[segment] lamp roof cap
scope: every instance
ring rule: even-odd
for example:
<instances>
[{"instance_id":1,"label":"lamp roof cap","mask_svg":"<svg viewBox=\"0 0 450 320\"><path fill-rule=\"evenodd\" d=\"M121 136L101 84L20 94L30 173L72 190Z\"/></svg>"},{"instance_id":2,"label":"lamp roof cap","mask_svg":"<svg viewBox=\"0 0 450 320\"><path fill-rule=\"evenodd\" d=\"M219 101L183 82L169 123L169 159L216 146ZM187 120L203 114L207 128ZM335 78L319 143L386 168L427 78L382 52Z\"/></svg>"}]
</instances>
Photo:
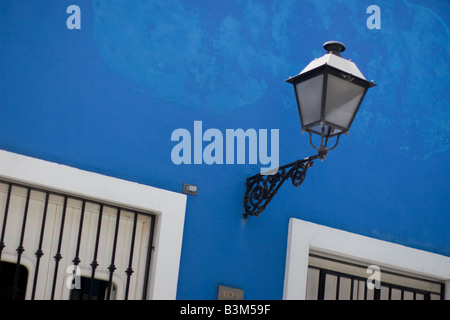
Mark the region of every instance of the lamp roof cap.
<instances>
[{"instance_id":1,"label":"lamp roof cap","mask_svg":"<svg viewBox=\"0 0 450 320\"><path fill-rule=\"evenodd\" d=\"M312 70L320 67L324 65L328 65L347 73L365 80L367 80L358 68L352 61L342 58L339 53L345 51L345 46L343 43L336 41L328 41L323 45L324 49L328 51L325 55L321 57L310 62L300 73L300 75Z\"/></svg>"}]
</instances>

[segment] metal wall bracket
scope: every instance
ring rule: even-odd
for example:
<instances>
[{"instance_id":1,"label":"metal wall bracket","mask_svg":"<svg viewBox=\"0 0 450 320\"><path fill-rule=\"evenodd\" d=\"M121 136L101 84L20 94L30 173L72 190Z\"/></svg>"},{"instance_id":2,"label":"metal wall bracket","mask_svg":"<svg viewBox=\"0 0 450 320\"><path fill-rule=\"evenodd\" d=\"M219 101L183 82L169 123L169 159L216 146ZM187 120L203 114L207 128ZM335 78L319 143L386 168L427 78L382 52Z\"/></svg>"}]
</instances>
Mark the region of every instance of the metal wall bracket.
<instances>
[{"instance_id":1,"label":"metal wall bracket","mask_svg":"<svg viewBox=\"0 0 450 320\"><path fill-rule=\"evenodd\" d=\"M302 184L306 176L307 169L313 165L313 160L321 158L321 155L316 155L311 157L299 160L280 167L276 173L271 175L265 175L257 174L251 177L247 178L246 185L246 192L243 200L244 204L245 212L243 216L245 220L250 215L257 216L264 211L266 207L278 191L283 183L290 178L293 185L297 187Z\"/></svg>"}]
</instances>

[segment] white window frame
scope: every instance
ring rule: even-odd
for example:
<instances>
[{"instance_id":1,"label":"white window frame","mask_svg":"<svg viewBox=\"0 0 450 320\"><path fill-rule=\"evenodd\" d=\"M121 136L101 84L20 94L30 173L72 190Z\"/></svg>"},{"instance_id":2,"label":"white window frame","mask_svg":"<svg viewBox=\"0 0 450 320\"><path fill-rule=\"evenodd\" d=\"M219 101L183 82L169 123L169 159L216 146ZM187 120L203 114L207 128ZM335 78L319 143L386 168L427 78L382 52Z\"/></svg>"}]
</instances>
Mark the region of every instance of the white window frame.
<instances>
[{"instance_id":1,"label":"white window frame","mask_svg":"<svg viewBox=\"0 0 450 320\"><path fill-rule=\"evenodd\" d=\"M187 196L183 194L157 188L75 168L14 153L0 150L0 178L33 186L100 201L151 213L156 215L156 220L153 244L155 249L152 255L150 273L148 297L155 300L172 300L176 298L179 268L182 244Z\"/></svg>"},{"instance_id":2,"label":"white window frame","mask_svg":"<svg viewBox=\"0 0 450 320\"><path fill-rule=\"evenodd\" d=\"M335 255L347 259L356 260L364 262L368 265L379 265L382 273L383 266L394 269L399 272L412 273L419 276L433 278L446 283L445 299L450 301L450 257L412 248L397 244L368 237L308 222L294 218L290 218L289 225L283 298L287 300L305 300L309 254L311 250L322 253Z\"/></svg>"}]
</instances>

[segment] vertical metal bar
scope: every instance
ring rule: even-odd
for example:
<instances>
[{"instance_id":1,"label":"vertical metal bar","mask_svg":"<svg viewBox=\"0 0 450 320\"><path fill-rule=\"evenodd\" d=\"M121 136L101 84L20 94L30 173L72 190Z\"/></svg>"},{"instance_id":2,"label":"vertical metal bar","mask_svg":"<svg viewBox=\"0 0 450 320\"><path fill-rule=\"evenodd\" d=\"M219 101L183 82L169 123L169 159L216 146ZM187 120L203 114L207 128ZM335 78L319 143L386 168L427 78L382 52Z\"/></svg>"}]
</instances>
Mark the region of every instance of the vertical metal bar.
<instances>
[{"instance_id":1,"label":"vertical metal bar","mask_svg":"<svg viewBox=\"0 0 450 320\"><path fill-rule=\"evenodd\" d=\"M82 203L82 205L80 217L78 232L77 243L75 255L74 259L71 261L75 264L73 265L78 265L81 261L79 257L79 253L81 242L82 232L84 220L85 210L86 202L83 198Z\"/></svg>"},{"instance_id":2,"label":"vertical metal bar","mask_svg":"<svg viewBox=\"0 0 450 320\"><path fill-rule=\"evenodd\" d=\"M335 299L335 300L339 300L340 283L340 277L339 275L335 276L337 277L336 284Z\"/></svg>"},{"instance_id":3,"label":"vertical metal bar","mask_svg":"<svg viewBox=\"0 0 450 320\"><path fill-rule=\"evenodd\" d=\"M55 262L55 266L53 280L51 295L51 300L55 299L54 298L55 291L56 287L57 273L58 273L59 263L62 258L61 252L61 248L63 236L65 218L67 209L67 205L68 197L66 194L64 197L64 202L62 215L59 234L59 238L58 243L57 252L54 257Z\"/></svg>"},{"instance_id":4,"label":"vertical metal bar","mask_svg":"<svg viewBox=\"0 0 450 320\"><path fill-rule=\"evenodd\" d=\"M118 236L120 217L121 210L119 207L117 210L116 218L115 231L114 236L112 253L110 266L108 267L109 273L110 271L109 278L107 289L107 300L110 300L112 285L113 274L116 269L115 265L114 264L115 262L116 248Z\"/></svg>"},{"instance_id":5,"label":"vertical metal bar","mask_svg":"<svg viewBox=\"0 0 450 320\"><path fill-rule=\"evenodd\" d=\"M401 300L404 300L404 289L403 288L399 290L401 290Z\"/></svg>"},{"instance_id":6,"label":"vertical metal bar","mask_svg":"<svg viewBox=\"0 0 450 320\"><path fill-rule=\"evenodd\" d=\"M83 198L82 203L80 218L78 232L77 243L75 255L73 260L71 261L73 262L75 267L73 271L75 273L76 273L77 267L81 261L79 257L79 251L80 249L82 232L84 220L86 202ZM70 291L70 298L68 298L72 301L75 288Z\"/></svg>"},{"instance_id":7,"label":"vertical metal bar","mask_svg":"<svg viewBox=\"0 0 450 320\"><path fill-rule=\"evenodd\" d=\"M35 300L35 294L40 263L40 259L43 255L42 247L44 234L46 219L48 208L49 196L49 192L46 192L45 202L41 224L41 226L39 242L37 251L35 252L36 260L36 264L33 283L31 298L31 300Z\"/></svg>"},{"instance_id":8,"label":"vertical metal bar","mask_svg":"<svg viewBox=\"0 0 450 320\"><path fill-rule=\"evenodd\" d=\"M389 285L388 296L388 300L392 300L392 286Z\"/></svg>"},{"instance_id":9,"label":"vertical metal bar","mask_svg":"<svg viewBox=\"0 0 450 320\"><path fill-rule=\"evenodd\" d=\"M150 270L151 259L153 248L153 240L155 224L155 216L151 215L151 222L149 238L148 248L146 265L144 279L144 284L143 289L142 300L146 300L147 296L149 278Z\"/></svg>"},{"instance_id":10,"label":"vertical metal bar","mask_svg":"<svg viewBox=\"0 0 450 320\"><path fill-rule=\"evenodd\" d=\"M12 301L16 298L18 282L19 281L20 269L21 256L22 254L25 250L23 247L23 243L25 232L28 213L29 203L31 191L31 187L28 187L27 190L26 202L23 216L21 232L19 244L18 248L16 250L18 255L17 260L15 272L14 282L12 294Z\"/></svg>"},{"instance_id":11,"label":"vertical metal bar","mask_svg":"<svg viewBox=\"0 0 450 320\"><path fill-rule=\"evenodd\" d=\"M325 286L326 274L324 270L322 269L320 269L319 276L318 294L318 300L324 300L325 290Z\"/></svg>"},{"instance_id":12,"label":"vertical metal bar","mask_svg":"<svg viewBox=\"0 0 450 320\"><path fill-rule=\"evenodd\" d=\"M94 254L92 263L90 264L92 269L90 283L89 291L88 296L88 300L91 300L92 296L92 291L94 282L95 272L98 265L99 265L97 261L97 256L99 243L101 226L103 211L103 204L100 204L100 208L97 227L96 241L94 250Z\"/></svg>"},{"instance_id":13,"label":"vertical metal bar","mask_svg":"<svg viewBox=\"0 0 450 320\"><path fill-rule=\"evenodd\" d=\"M4 238L6 229L7 220L9 209L10 198L11 198L12 185L10 182L8 185L8 191L7 196L4 213L2 229L0 240L0 258L1 260L2 252L5 246L4 242Z\"/></svg>"},{"instance_id":14,"label":"vertical metal bar","mask_svg":"<svg viewBox=\"0 0 450 320\"><path fill-rule=\"evenodd\" d=\"M138 216L137 212L134 212L134 219L132 235L130 250L129 263L128 267L125 272L127 276L127 280L125 294L125 300L128 300L129 287L130 283L130 278L133 272L134 272L132 268L132 264L134 249L135 237L137 222L137 216Z\"/></svg>"},{"instance_id":15,"label":"vertical metal bar","mask_svg":"<svg viewBox=\"0 0 450 320\"><path fill-rule=\"evenodd\" d=\"M354 286L354 277L351 277L351 285L350 296L350 300L353 300Z\"/></svg>"},{"instance_id":16,"label":"vertical metal bar","mask_svg":"<svg viewBox=\"0 0 450 320\"><path fill-rule=\"evenodd\" d=\"M380 300L381 296L381 287L380 289L374 288L374 300Z\"/></svg>"},{"instance_id":17,"label":"vertical metal bar","mask_svg":"<svg viewBox=\"0 0 450 320\"><path fill-rule=\"evenodd\" d=\"M368 290L367 285L365 282L363 288L364 286L364 296L363 300L367 300L367 288Z\"/></svg>"}]
</instances>

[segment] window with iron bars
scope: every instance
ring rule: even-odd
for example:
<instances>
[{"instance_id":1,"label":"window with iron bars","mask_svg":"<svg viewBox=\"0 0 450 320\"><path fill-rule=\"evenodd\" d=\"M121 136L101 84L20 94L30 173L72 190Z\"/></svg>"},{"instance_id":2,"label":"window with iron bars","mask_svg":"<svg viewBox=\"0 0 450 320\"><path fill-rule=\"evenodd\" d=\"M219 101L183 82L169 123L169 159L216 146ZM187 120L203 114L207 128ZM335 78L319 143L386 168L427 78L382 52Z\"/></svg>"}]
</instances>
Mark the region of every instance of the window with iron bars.
<instances>
[{"instance_id":1,"label":"window with iron bars","mask_svg":"<svg viewBox=\"0 0 450 320\"><path fill-rule=\"evenodd\" d=\"M146 299L148 290L155 219L153 214L137 211L130 208L124 208L107 203L34 187L0 179L0 298L6 299ZM74 286L73 277L79 277L80 287Z\"/></svg>"},{"instance_id":2,"label":"window with iron bars","mask_svg":"<svg viewBox=\"0 0 450 320\"><path fill-rule=\"evenodd\" d=\"M368 289L367 282L369 277L372 273L368 273L368 266L357 262L340 260L338 258L311 253L309 257L306 296L307 300L444 300L445 284L434 279L428 279L411 274L407 274L381 267L380 268L380 284L378 288Z\"/></svg>"}]
</instances>

